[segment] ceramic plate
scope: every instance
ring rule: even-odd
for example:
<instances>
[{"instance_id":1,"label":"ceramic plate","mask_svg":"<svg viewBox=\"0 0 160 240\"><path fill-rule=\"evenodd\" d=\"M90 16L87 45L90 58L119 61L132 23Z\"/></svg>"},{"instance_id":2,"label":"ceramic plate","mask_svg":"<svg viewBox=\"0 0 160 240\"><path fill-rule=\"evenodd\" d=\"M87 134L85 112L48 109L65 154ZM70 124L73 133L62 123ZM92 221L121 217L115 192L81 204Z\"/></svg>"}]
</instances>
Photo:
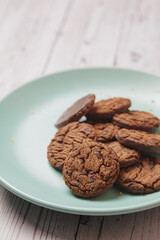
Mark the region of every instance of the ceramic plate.
<instances>
[{"instance_id":1,"label":"ceramic plate","mask_svg":"<svg viewBox=\"0 0 160 240\"><path fill-rule=\"evenodd\" d=\"M1 152L0 169L0 181L2 185L15 194L29 201L41 206L59 211L78 214L93 215L111 215L134 212L154 207L160 205L160 192L141 196L136 196L124 193L119 197L119 190L114 187L101 196L96 198L86 200L75 197L66 186L63 181L61 173L50 166L46 158L47 147L57 130L54 126L54 124L63 111L71 105L77 99L89 93L95 93L98 100L113 97L129 97L132 101L132 105L131 109L135 109L149 111L160 117L160 78L149 74L129 70L111 69L80 69L58 73L44 77L23 86L12 93L0 102L0 148Z\"/></svg>"}]
</instances>

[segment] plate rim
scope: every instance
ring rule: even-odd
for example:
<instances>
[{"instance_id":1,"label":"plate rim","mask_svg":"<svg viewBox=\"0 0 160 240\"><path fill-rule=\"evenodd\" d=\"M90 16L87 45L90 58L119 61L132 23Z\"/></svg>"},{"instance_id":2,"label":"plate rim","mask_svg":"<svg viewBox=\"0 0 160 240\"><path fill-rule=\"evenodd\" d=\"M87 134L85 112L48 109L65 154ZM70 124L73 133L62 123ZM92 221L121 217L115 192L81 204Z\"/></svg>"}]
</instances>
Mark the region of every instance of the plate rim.
<instances>
[{"instance_id":1,"label":"plate rim","mask_svg":"<svg viewBox=\"0 0 160 240\"><path fill-rule=\"evenodd\" d=\"M115 208L108 208L103 209L95 208L90 208L78 207L80 208L75 207L71 207L64 204L63 205L42 200L26 193L13 186L12 184L8 183L5 179L0 176L0 184L5 188L11 192L25 200L26 200L39 206L58 211L67 213L76 214L86 215L99 216L115 215L126 214L141 211L149 209L156 207L160 205L160 201L152 199L152 200L145 202L147 203L136 204L132 206L127 207ZM131 72L139 74L148 75L155 78L160 78L158 75L146 72L127 68L109 67L91 67L89 68L82 68L68 69L63 71L59 71L39 77L32 80L24 84L23 84L11 91L0 100L0 104L11 95L14 94L29 85L44 79L50 77L61 74L65 74L71 72L83 71L102 70L118 71L127 72Z\"/></svg>"},{"instance_id":2,"label":"plate rim","mask_svg":"<svg viewBox=\"0 0 160 240\"><path fill-rule=\"evenodd\" d=\"M148 202L144 204L145 203L134 205L131 207L125 207L125 211L123 207L115 209L117 208L112 209L112 208L106 209L108 208L103 209L91 208L84 208L78 207L80 208L74 207L68 207L67 205L55 204L55 203L51 205L51 203L47 201L45 201L30 195L18 189L12 185L7 183L2 177L0 180L0 183L1 185L12 193L21 198L29 202L39 206L42 207L53 210L65 213L73 214L78 215L98 216L106 216L117 215L133 213L138 212L145 210L151 209L160 205L160 200L159 202L155 200L151 201L151 204L147 204ZM2 178L2 182L1 180Z\"/></svg>"},{"instance_id":3,"label":"plate rim","mask_svg":"<svg viewBox=\"0 0 160 240\"><path fill-rule=\"evenodd\" d=\"M31 84L39 81L44 79L45 78L52 77L54 75L64 74L66 73L80 71L101 70L107 70L126 71L135 73L139 74L150 75L148 76L153 77L160 78L160 75L152 73L145 71L137 70L130 68L117 67L113 66L114 67L89 67L83 68L85 67L79 68L73 68L60 71L56 71L52 73L46 74L47 75L40 76L34 79L30 79L28 82L24 83L23 83L19 86L10 91L9 92L9 93L5 95L1 100L0 98L0 103L2 103L6 98L12 94L13 94L17 91L18 91L22 88L27 86Z\"/></svg>"}]
</instances>

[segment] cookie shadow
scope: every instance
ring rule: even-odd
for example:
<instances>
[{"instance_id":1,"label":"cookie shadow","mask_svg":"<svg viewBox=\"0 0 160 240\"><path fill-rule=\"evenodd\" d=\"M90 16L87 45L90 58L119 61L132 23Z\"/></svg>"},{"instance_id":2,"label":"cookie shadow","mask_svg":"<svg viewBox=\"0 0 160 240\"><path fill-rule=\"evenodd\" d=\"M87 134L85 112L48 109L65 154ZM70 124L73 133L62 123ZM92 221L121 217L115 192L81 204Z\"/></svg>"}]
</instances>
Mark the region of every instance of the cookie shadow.
<instances>
[{"instance_id":1,"label":"cookie shadow","mask_svg":"<svg viewBox=\"0 0 160 240\"><path fill-rule=\"evenodd\" d=\"M70 192L73 196L77 198L85 201L87 200L96 202L99 201L104 201L106 202L110 200L114 200L120 197L120 189L117 189L119 188L115 186L113 187L112 188L101 195L96 197L88 198L80 197L75 195L71 192Z\"/></svg>"},{"instance_id":2,"label":"cookie shadow","mask_svg":"<svg viewBox=\"0 0 160 240\"><path fill-rule=\"evenodd\" d=\"M98 201L102 201L100 202L104 201L106 202L108 200L114 200L120 197L119 194L120 190L116 187L115 186L113 187L109 190L107 191L103 194L95 198L94 198L90 200L96 201L94 200Z\"/></svg>"}]
</instances>

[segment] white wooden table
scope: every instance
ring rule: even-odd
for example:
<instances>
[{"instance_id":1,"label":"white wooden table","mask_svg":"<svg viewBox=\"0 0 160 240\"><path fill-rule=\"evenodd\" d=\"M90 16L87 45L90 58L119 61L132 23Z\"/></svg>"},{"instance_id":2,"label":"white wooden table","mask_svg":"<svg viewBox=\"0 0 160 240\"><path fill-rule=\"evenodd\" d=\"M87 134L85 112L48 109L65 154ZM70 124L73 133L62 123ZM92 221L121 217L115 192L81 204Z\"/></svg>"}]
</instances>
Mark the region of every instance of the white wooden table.
<instances>
[{"instance_id":1,"label":"white wooden table","mask_svg":"<svg viewBox=\"0 0 160 240\"><path fill-rule=\"evenodd\" d=\"M66 69L85 67L102 67L115 66L142 70L160 75L160 0L154 0L40 0L0 0L0 98L2 98L7 94L17 87L33 79L46 74ZM61 239L76 240L85 239L92 240L97 239L104 240L134 240L156 240L160 239L160 207L150 210L132 214L118 216L104 217L94 217L80 216L60 213L42 208L21 199L12 194L0 186L0 240L11 239L17 240L44 239Z\"/></svg>"}]
</instances>

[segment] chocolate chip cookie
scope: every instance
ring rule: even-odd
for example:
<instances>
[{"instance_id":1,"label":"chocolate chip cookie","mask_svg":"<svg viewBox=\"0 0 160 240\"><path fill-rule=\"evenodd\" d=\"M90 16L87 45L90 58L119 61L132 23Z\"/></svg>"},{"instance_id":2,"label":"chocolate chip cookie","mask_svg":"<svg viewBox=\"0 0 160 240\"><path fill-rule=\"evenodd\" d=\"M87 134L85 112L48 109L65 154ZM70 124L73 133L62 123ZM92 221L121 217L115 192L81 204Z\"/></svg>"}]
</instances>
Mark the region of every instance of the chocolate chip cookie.
<instances>
[{"instance_id":1,"label":"chocolate chip cookie","mask_svg":"<svg viewBox=\"0 0 160 240\"><path fill-rule=\"evenodd\" d=\"M122 112L127 111L131 104L131 103L130 99L124 98L110 98L112 99L102 100L94 104L90 111L86 114L88 120L94 121L108 119L106 118L111 118L114 114Z\"/></svg>"},{"instance_id":2,"label":"chocolate chip cookie","mask_svg":"<svg viewBox=\"0 0 160 240\"><path fill-rule=\"evenodd\" d=\"M66 184L71 190L75 195L88 198L88 197L92 197L97 196L103 193L107 190L113 185L117 178L119 173L119 162L117 161L117 157L113 150L101 143L97 143L92 141L87 140L80 144L74 147L66 159L63 169L63 178Z\"/></svg>"},{"instance_id":3,"label":"chocolate chip cookie","mask_svg":"<svg viewBox=\"0 0 160 240\"><path fill-rule=\"evenodd\" d=\"M130 192L136 194L142 194L154 192L160 190L160 158L158 158L151 156L144 156L134 165L130 166L126 168L121 168L119 176L117 180L117 185L127 192Z\"/></svg>"},{"instance_id":4,"label":"chocolate chip cookie","mask_svg":"<svg viewBox=\"0 0 160 240\"><path fill-rule=\"evenodd\" d=\"M62 169L63 167L64 162L69 153L77 143L82 143L84 139L88 138L94 141L95 139L95 131L94 127L86 123L73 122L63 127L57 132L55 136L52 140L48 147L48 151L47 153L48 159L51 165L59 169Z\"/></svg>"},{"instance_id":5,"label":"chocolate chip cookie","mask_svg":"<svg viewBox=\"0 0 160 240\"><path fill-rule=\"evenodd\" d=\"M160 121L157 117L152 114L148 112L142 111L126 111L128 112L117 114L116 113L113 117L113 123L119 126L124 128L135 129L139 130L150 131L154 129L159 127Z\"/></svg>"},{"instance_id":6,"label":"chocolate chip cookie","mask_svg":"<svg viewBox=\"0 0 160 240\"><path fill-rule=\"evenodd\" d=\"M95 96L94 94L90 94L86 96L85 96L77 101L63 113L57 121L55 125L56 127L60 127L65 125L71 122L78 121L82 116L86 115L86 114L92 107L95 101Z\"/></svg>"},{"instance_id":7,"label":"chocolate chip cookie","mask_svg":"<svg viewBox=\"0 0 160 240\"><path fill-rule=\"evenodd\" d=\"M93 127L95 128L96 140L99 142L108 142L113 140L114 138L115 140L115 135L116 135L119 129L119 127L111 123L96 123L94 124L93 122Z\"/></svg>"},{"instance_id":8,"label":"chocolate chip cookie","mask_svg":"<svg viewBox=\"0 0 160 240\"><path fill-rule=\"evenodd\" d=\"M137 130L121 129L120 129L116 135L117 140L121 143L127 146L141 151L155 153L160 153L160 135L156 134L152 134L147 132Z\"/></svg>"},{"instance_id":9,"label":"chocolate chip cookie","mask_svg":"<svg viewBox=\"0 0 160 240\"><path fill-rule=\"evenodd\" d=\"M120 167L126 167L132 165L138 161L140 157L140 153L137 151L133 149L126 147L118 142L119 141L114 141L107 144L107 146L111 147L115 152L117 154L118 160L120 164Z\"/></svg>"}]
</instances>

